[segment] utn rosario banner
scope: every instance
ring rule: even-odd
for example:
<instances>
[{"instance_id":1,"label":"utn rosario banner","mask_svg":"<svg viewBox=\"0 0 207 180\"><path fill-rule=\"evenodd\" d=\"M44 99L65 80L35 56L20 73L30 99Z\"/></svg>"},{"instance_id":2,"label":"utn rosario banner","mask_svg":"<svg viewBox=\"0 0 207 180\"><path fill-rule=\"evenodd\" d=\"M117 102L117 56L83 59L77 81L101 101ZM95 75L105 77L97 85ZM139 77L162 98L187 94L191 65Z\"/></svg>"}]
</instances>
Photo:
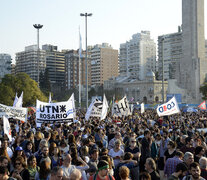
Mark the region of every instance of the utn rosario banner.
<instances>
[{"instance_id":1,"label":"utn rosario banner","mask_svg":"<svg viewBox=\"0 0 207 180\"><path fill-rule=\"evenodd\" d=\"M168 102L157 107L157 112L159 116L163 116L175 114L180 112L177 102L174 96L173 98L168 101Z\"/></svg>"},{"instance_id":2,"label":"utn rosario banner","mask_svg":"<svg viewBox=\"0 0 207 180\"><path fill-rule=\"evenodd\" d=\"M73 103L71 100L65 101L67 102L50 103L42 102L38 100L37 99L36 110L36 119L37 127L41 127L41 123L48 123L52 124L57 122L60 123L72 123L73 121L73 113L74 115L73 108Z\"/></svg>"}]
</instances>

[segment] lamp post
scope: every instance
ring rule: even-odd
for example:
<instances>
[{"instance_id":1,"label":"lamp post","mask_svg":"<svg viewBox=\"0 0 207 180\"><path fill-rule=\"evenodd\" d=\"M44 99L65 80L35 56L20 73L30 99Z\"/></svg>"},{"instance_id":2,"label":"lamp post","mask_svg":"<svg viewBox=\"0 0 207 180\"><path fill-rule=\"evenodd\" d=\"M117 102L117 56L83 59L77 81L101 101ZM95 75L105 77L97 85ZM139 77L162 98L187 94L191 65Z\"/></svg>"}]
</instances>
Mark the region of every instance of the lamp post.
<instances>
[{"instance_id":1,"label":"lamp post","mask_svg":"<svg viewBox=\"0 0 207 180\"><path fill-rule=\"evenodd\" d=\"M35 24L32 26L35 26L33 27L37 29L37 49L38 47L37 52L37 73L38 75L37 76L37 80L38 86L39 88L39 61L40 57L39 44L39 29L40 29L44 26L39 24Z\"/></svg>"},{"instance_id":2,"label":"lamp post","mask_svg":"<svg viewBox=\"0 0 207 180\"><path fill-rule=\"evenodd\" d=\"M165 102L164 97L164 42L165 38L164 37L161 39L162 45L162 102L164 103Z\"/></svg>"},{"instance_id":3,"label":"lamp post","mask_svg":"<svg viewBox=\"0 0 207 180\"><path fill-rule=\"evenodd\" d=\"M85 76L86 86L86 111L88 108L88 68L87 55L88 51L87 53L87 18L88 16L92 16L92 13L84 13L86 14L82 13L81 12L80 16L84 16L85 18L85 34L86 48L85 63L85 74L86 78Z\"/></svg>"}]
</instances>

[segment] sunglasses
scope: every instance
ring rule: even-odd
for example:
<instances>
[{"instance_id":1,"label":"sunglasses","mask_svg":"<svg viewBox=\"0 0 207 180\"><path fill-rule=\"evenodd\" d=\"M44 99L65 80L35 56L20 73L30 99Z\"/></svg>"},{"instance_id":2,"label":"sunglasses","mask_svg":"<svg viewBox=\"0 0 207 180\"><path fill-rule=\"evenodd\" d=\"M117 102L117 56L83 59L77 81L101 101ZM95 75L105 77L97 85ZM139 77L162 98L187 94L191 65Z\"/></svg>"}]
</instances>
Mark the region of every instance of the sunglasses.
<instances>
[{"instance_id":1,"label":"sunglasses","mask_svg":"<svg viewBox=\"0 0 207 180\"><path fill-rule=\"evenodd\" d=\"M21 165L21 163L15 163L15 165Z\"/></svg>"}]
</instances>

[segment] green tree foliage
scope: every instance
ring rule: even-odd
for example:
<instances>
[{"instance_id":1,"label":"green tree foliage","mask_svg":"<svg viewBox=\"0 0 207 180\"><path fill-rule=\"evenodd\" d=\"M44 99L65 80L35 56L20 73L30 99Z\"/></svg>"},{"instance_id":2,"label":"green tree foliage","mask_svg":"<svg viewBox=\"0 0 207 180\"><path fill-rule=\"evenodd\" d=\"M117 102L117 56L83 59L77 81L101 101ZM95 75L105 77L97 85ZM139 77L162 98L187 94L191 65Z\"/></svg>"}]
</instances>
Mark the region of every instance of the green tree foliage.
<instances>
[{"instance_id":1,"label":"green tree foliage","mask_svg":"<svg viewBox=\"0 0 207 180\"><path fill-rule=\"evenodd\" d=\"M202 93L203 97L201 97L205 100L207 100L207 82L206 82L201 86L200 87L200 92Z\"/></svg>"},{"instance_id":2,"label":"green tree foliage","mask_svg":"<svg viewBox=\"0 0 207 180\"><path fill-rule=\"evenodd\" d=\"M36 103L36 99L38 99L42 101L47 101L47 97L45 97L45 96L38 87L37 83L33 80L25 73L19 73L15 76L10 74L5 75L5 76L0 84L0 103L12 106L15 97L16 91L19 97L22 91L24 92L23 101L23 105L24 107L29 106L34 106Z\"/></svg>"}]
</instances>

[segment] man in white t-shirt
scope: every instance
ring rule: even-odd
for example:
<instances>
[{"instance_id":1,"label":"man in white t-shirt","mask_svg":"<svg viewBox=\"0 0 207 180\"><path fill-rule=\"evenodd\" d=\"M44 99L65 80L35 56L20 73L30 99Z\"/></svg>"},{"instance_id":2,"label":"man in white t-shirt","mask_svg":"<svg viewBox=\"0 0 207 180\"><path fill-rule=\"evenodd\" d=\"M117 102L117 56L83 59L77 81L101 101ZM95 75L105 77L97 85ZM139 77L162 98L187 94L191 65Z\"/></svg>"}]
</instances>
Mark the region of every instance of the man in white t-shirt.
<instances>
[{"instance_id":1,"label":"man in white t-shirt","mask_svg":"<svg viewBox=\"0 0 207 180\"><path fill-rule=\"evenodd\" d=\"M74 165L71 165L71 161L72 159L70 155L71 154L67 154L63 159L64 159L63 164L61 168L63 169L63 175L65 178L69 178L73 170L76 169Z\"/></svg>"}]
</instances>

